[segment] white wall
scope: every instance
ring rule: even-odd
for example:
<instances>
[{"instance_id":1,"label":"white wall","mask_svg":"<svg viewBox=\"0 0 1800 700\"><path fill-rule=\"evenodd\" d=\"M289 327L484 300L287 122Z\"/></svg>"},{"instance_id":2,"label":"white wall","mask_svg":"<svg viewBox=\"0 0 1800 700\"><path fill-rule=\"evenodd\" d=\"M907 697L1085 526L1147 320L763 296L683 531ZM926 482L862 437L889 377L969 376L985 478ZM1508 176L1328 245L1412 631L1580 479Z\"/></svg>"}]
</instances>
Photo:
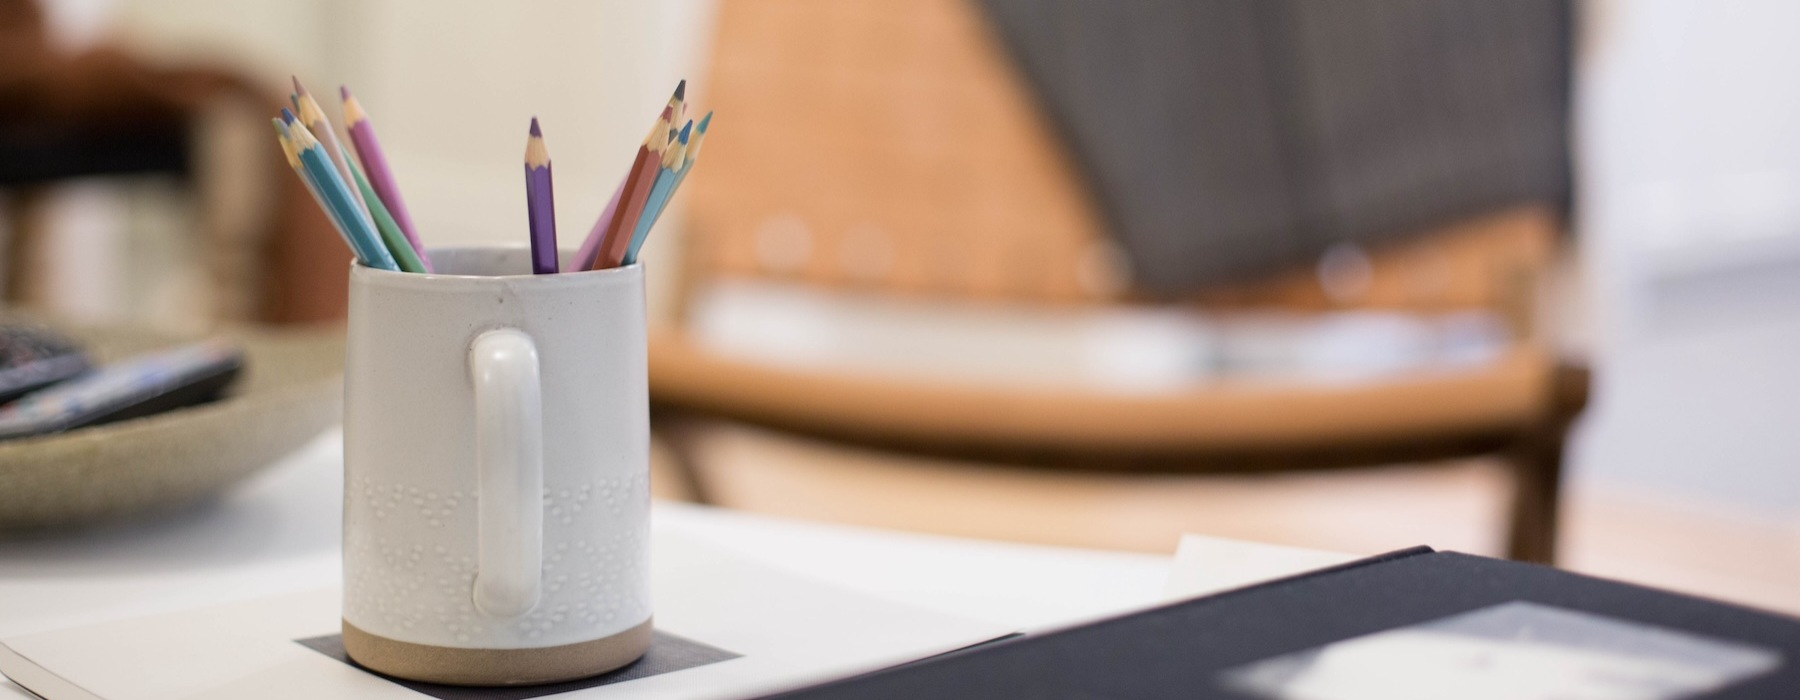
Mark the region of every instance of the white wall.
<instances>
[{"instance_id":1,"label":"white wall","mask_svg":"<svg viewBox=\"0 0 1800 700\"><path fill-rule=\"evenodd\" d=\"M704 110L703 48L711 41L711 0L560 0L523 3L422 0L61 0L72 34L92 33L95 23L151 54L171 58L218 58L250 71L284 92L288 74L296 72L314 93L335 95L338 84L348 84L370 114L420 232L428 245L526 241L522 156L530 117L540 117L554 165L559 240L576 246L590 228L679 77L694 79L689 102ZM653 237L646 260L674 259L658 251L672 236ZM659 229L677 229L683 221L674 209ZM659 285L671 276L651 274L653 299Z\"/></svg>"},{"instance_id":2,"label":"white wall","mask_svg":"<svg viewBox=\"0 0 1800 700\"><path fill-rule=\"evenodd\" d=\"M1591 3L1579 87L1579 227L1599 331L1595 334L1599 390L1573 457L1581 477L1800 513L1800 354L1800 79L1800 43L1792 35L1800 20L1800 4L1785 0L1616 0Z\"/></svg>"},{"instance_id":3,"label":"white wall","mask_svg":"<svg viewBox=\"0 0 1800 700\"><path fill-rule=\"evenodd\" d=\"M529 118L539 116L554 164L559 237L576 243L588 231L678 78L693 75L692 48L710 35L698 2L608 2L460 3L449 9L434 0L387 0L343 5L344 52L336 52L321 81L348 81L376 121L424 236L437 243L525 241L526 220L521 163Z\"/></svg>"},{"instance_id":4,"label":"white wall","mask_svg":"<svg viewBox=\"0 0 1800 700\"><path fill-rule=\"evenodd\" d=\"M1578 90L1582 230L1608 297L1624 303L1610 319L1621 324L1614 336L1633 339L1654 324L1657 310L1646 303L1646 288L1664 278L1703 275L1768 262L1771 256L1800 262L1800 116L1800 45L1791 31L1800 24L1800 4L1785 0L1727 0L1706 3L1683 0L1613 0L1592 3Z\"/></svg>"}]
</instances>

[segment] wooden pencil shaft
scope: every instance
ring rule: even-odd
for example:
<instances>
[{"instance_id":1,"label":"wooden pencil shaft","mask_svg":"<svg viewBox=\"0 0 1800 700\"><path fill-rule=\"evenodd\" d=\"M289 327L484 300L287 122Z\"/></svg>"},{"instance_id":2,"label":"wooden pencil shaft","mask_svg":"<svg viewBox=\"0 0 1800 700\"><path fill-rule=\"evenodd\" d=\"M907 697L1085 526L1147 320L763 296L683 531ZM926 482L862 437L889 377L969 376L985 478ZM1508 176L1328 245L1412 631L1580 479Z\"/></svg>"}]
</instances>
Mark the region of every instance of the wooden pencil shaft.
<instances>
[{"instance_id":1,"label":"wooden pencil shaft","mask_svg":"<svg viewBox=\"0 0 1800 700\"><path fill-rule=\"evenodd\" d=\"M351 233L350 225L344 219L340 210L331 203L323 193L321 184L313 174L313 170L302 161L302 165L298 172L320 208L330 220L344 242L357 260L366 266L372 266L367 248Z\"/></svg>"},{"instance_id":2,"label":"wooden pencil shaft","mask_svg":"<svg viewBox=\"0 0 1800 700\"><path fill-rule=\"evenodd\" d=\"M344 225L327 204L320 193L318 186L299 159L295 145L289 135L288 127L279 119L273 119L274 124L278 135L278 139L290 166L301 181L317 205L325 214L340 238L354 254L356 250Z\"/></svg>"},{"instance_id":3,"label":"wooden pencil shaft","mask_svg":"<svg viewBox=\"0 0 1800 700\"><path fill-rule=\"evenodd\" d=\"M357 100L347 89L341 89L347 133L354 151L375 194L382 202L417 255L428 273L434 270L406 205L372 124Z\"/></svg>"},{"instance_id":4,"label":"wooden pencil shaft","mask_svg":"<svg viewBox=\"0 0 1800 700\"><path fill-rule=\"evenodd\" d=\"M659 154L653 152L648 154L639 171L636 186L627 196L627 200L622 204L619 229L614 233L603 256L606 267L615 267L621 264L629 249L632 237L650 192L654 187L656 176L659 169Z\"/></svg>"},{"instance_id":5,"label":"wooden pencil shaft","mask_svg":"<svg viewBox=\"0 0 1800 700\"><path fill-rule=\"evenodd\" d=\"M356 249L344 224L333 209L326 202L315 181L302 165L296 169L296 174L301 180L318 207L325 213L342 241L355 253Z\"/></svg>"},{"instance_id":6,"label":"wooden pencil shaft","mask_svg":"<svg viewBox=\"0 0 1800 700\"><path fill-rule=\"evenodd\" d=\"M710 122L713 116L712 112L708 112L698 123L688 150L686 154L686 163L683 168L690 166L697 159L710 127Z\"/></svg>"},{"instance_id":7,"label":"wooden pencil shaft","mask_svg":"<svg viewBox=\"0 0 1800 700\"><path fill-rule=\"evenodd\" d=\"M648 190L654 183L644 181L647 168L653 177L655 164L660 161L661 146L665 143L668 125L684 108L686 82L684 78L679 82L670 99L647 134L634 160L578 253L578 261L583 269L600 269L617 266L629 244L630 223L625 216L629 204L641 192ZM653 154L658 157L654 160L649 160Z\"/></svg>"},{"instance_id":8,"label":"wooden pencil shaft","mask_svg":"<svg viewBox=\"0 0 1800 700\"><path fill-rule=\"evenodd\" d=\"M353 180L340 143L330 122L317 102L296 80L297 93L300 106L299 119L325 147L327 156L343 180L348 183ZM367 207L359 192L351 191L352 200L363 217L368 217ZM373 227L372 218L367 222Z\"/></svg>"},{"instance_id":9,"label":"wooden pencil shaft","mask_svg":"<svg viewBox=\"0 0 1800 700\"><path fill-rule=\"evenodd\" d=\"M596 220L578 251L573 264L575 270L585 270L594 269L594 264L600 253L606 228L614 216L623 194L630 175L622 177L601 214Z\"/></svg>"},{"instance_id":10,"label":"wooden pencil shaft","mask_svg":"<svg viewBox=\"0 0 1800 700\"><path fill-rule=\"evenodd\" d=\"M537 120L534 116L531 122L524 159L528 213L529 240L534 274L555 274L558 270L551 161Z\"/></svg>"},{"instance_id":11,"label":"wooden pencil shaft","mask_svg":"<svg viewBox=\"0 0 1800 700\"><path fill-rule=\"evenodd\" d=\"M350 163L350 169L357 187L370 207L370 212L383 243L401 271L416 273L427 272L420 256L403 234L387 209L362 172L354 163Z\"/></svg>"},{"instance_id":12,"label":"wooden pencil shaft","mask_svg":"<svg viewBox=\"0 0 1800 700\"><path fill-rule=\"evenodd\" d=\"M681 137L676 141L666 148L660 165L663 169L672 170L680 168L684 161L687 148L685 137ZM686 134L685 129L677 135Z\"/></svg>"},{"instance_id":13,"label":"wooden pencil shaft","mask_svg":"<svg viewBox=\"0 0 1800 700\"><path fill-rule=\"evenodd\" d=\"M677 176L677 172L665 168L659 170L654 184L635 224L630 242L625 253L621 258L621 264L628 265L635 262L639 251L654 224L654 216L666 203Z\"/></svg>"},{"instance_id":14,"label":"wooden pencil shaft","mask_svg":"<svg viewBox=\"0 0 1800 700\"><path fill-rule=\"evenodd\" d=\"M533 269L534 274L552 274L558 272L558 268L551 169L547 165L542 167L525 166L528 198L528 218Z\"/></svg>"},{"instance_id":15,"label":"wooden pencil shaft","mask_svg":"<svg viewBox=\"0 0 1800 700\"><path fill-rule=\"evenodd\" d=\"M684 146L679 169L675 171L673 180L666 192L658 201L651 203L642 217L648 218L650 224L646 228L646 236L652 231L663 215L697 160L701 146L709 128L712 113L708 112L699 123L689 142ZM636 262L644 240L638 239L628 248L626 256L620 261L624 264L631 264Z\"/></svg>"},{"instance_id":16,"label":"wooden pencil shaft","mask_svg":"<svg viewBox=\"0 0 1800 700\"><path fill-rule=\"evenodd\" d=\"M600 250L590 270L616 267L627 250L635 219L627 216L632 202L641 202L653 184L654 173L666 142L664 135L673 113L672 106L665 106L647 134L629 171L620 204L614 209L614 215L608 223L599 245ZM685 80L676 89L677 98L685 91Z\"/></svg>"},{"instance_id":17,"label":"wooden pencil shaft","mask_svg":"<svg viewBox=\"0 0 1800 700\"><path fill-rule=\"evenodd\" d=\"M608 222L600 244L600 251L591 269L603 269L617 266L624 252L624 246L620 244L622 224L632 193L637 190L649 157L649 150L641 146L628 174L620 203L613 211L613 215Z\"/></svg>"},{"instance_id":18,"label":"wooden pencil shaft","mask_svg":"<svg viewBox=\"0 0 1800 700\"><path fill-rule=\"evenodd\" d=\"M638 252L644 243L654 225L658 214L665 206L678 176L678 169L683 166L693 124L690 120L677 134L677 141L667 148L653 185L633 226L633 232L625 253L621 258L621 264L629 265L636 261Z\"/></svg>"},{"instance_id":19,"label":"wooden pencil shaft","mask_svg":"<svg viewBox=\"0 0 1800 700\"><path fill-rule=\"evenodd\" d=\"M690 172L696 162L694 156L690 155L681 169L677 173L668 195L650 215L652 230L659 221ZM635 250L632 257L635 261Z\"/></svg>"},{"instance_id":20,"label":"wooden pencil shaft","mask_svg":"<svg viewBox=\"0 0 1800 700\"><path fill-rule=\"evenodd\" d=\"M352 244L365 266L398 271L398 266L380 242L370 223L359 212L347 185L339 175L321 145L315 140L307 136L303 129L296 129L296 146L303 146L297 154L312 177L329 209L335 211L345 227Z\"/></svg>"}]
</instances>

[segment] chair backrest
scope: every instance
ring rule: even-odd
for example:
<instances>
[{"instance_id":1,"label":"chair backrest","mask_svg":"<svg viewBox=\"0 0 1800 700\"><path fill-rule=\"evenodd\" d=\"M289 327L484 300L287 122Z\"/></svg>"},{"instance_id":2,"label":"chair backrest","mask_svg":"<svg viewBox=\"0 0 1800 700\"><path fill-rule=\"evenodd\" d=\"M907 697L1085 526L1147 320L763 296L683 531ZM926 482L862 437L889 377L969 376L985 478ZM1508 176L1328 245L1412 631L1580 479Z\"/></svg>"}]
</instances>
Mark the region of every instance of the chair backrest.
<instances>
[{"instance_id":1,"label":"chair backrest","mask_svg":"<svg viewBox=\"0 0 1800 700\"><path fill-rule=\"evenodd\" d=\"M706 143L705 162L690 185L684 287L724 277L773 279L870 293L1053 304L1109 303L1132 300L1129 279L1105 235L1103 218L1074 164L990 29L969 0L848 3L829 0L726 0L721 4L706 106L717 110L719 135ZM1508 305L1517 299L1521 277L1547 265L1559 223L1548 207L1526 207L1482 216L1371 254L1327 255L1325 276L1312 268L1202 295L1196 301L1213 307L1274 306L1302 310L1357 307L1433 310Z\"/></svg>"}]
</instances>

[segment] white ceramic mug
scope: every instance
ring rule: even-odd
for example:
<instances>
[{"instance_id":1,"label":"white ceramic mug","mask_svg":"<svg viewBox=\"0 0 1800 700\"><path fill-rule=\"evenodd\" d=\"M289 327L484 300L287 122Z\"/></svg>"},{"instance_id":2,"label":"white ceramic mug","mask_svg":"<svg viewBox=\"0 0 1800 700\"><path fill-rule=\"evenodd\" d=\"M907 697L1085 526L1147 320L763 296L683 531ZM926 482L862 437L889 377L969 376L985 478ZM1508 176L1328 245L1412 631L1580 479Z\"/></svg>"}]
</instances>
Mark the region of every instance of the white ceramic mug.
<instances>
[{"instance_id":1,"label":"white ceramic mug","mask_svg":"<svg viewBox=\"0 0 1800 700\"><path fill-rule=\"evenodd\" d=\"M345 402L344 644L356 662L388 675L444 683L488 685L554 682L610 671L638 659L650 644L651 606L648 585L648 416L642 267L532 276L527 247L434 249L435 274L392 272L353 265L350 284Z\"/></svg>"}]
</instances>

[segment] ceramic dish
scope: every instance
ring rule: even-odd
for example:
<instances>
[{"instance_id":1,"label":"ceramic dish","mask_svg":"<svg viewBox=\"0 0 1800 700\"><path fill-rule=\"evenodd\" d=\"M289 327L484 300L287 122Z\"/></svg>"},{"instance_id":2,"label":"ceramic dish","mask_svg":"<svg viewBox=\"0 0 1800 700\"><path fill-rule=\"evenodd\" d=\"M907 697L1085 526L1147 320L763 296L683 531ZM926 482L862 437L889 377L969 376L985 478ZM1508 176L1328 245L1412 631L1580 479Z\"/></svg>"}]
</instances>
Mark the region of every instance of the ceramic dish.
<instances>
[{"instance_id":1,"label":"ceramic dish","mask_svg":"<svg viewBox=\"0 0 1800 700\"><path fill-rule=\"evenodd\" d=\"M291 452L340 420L343 334L337 330L228 330L220 334L238 341L245 350L245 371L220 400L199 406L64 433L0 442L0 532L90 524L190 505L220 493ZM149 350L177 345L194 339L123 327L86 327L49 323L51 327L80 341L97 365Z\"/></svg>"}]
</instances>

